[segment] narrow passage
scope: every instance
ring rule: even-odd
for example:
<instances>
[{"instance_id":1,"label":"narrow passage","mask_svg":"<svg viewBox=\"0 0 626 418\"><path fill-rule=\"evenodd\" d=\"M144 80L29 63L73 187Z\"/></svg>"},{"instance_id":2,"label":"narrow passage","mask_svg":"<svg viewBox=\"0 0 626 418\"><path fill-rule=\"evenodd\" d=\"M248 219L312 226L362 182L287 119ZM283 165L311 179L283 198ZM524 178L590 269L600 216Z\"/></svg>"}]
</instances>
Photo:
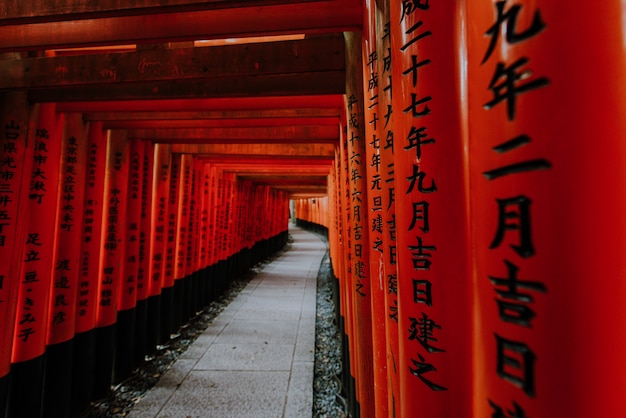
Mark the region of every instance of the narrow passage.
<instances>
[{"instance_id":1,"label":"narrow passage","mask_svg":"<svg viewBox=\"0 0 626 418\"><path fill-rule=\"evenodd\" d=\"M175 363L172 367L133 409L129 416L133 418L146 417L295 417L300 418L311 416L315 336L316 292L316 280L321 261L326 251L326 244L312 233L293 227L290 231L293 241L291 249L263 268Z\"/></svg>"}]
</instances>

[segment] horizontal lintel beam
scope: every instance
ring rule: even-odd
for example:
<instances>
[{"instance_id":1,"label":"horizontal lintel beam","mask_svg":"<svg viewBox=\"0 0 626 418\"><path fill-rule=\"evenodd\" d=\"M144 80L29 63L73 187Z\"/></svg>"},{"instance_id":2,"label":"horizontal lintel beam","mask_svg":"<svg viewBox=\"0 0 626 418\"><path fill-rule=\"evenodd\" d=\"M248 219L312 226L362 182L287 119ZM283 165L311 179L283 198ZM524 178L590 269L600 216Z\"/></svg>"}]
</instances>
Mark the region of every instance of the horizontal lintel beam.
<instances>
[{"instance_id":1,"label":"horizontal lintel beam","mask_svg":"<svg viewBox=\"0 0 626 418\"><path fill-rule=\"evenodd\" d=\"M274 35L340 32L360 30L362 22L362 2L358 0L321 0L281 4L256 5L205 10L180 11L171 13L156 13L130 14L123 16L86 18L69 22L55 21L21 24L17 22L0 25L0 52L27 50L39 50L142 43L152 43Z\"/></svg>"},{"instance_id":2,"label":"horizontal lintel beam","mask_svg":"<svg viewBox=\"0 0 626 418\"><path fill-rule=\"evenodd\" d=\"M204 47L141 50L130 52L76 55L0 60L0 89L30 89L67 86L119 85L129 83L176 81L229 77L257 77L261 76L342 71L345 66L343 37L333 36L289 41Z\"/></svg>"}]
</instances>

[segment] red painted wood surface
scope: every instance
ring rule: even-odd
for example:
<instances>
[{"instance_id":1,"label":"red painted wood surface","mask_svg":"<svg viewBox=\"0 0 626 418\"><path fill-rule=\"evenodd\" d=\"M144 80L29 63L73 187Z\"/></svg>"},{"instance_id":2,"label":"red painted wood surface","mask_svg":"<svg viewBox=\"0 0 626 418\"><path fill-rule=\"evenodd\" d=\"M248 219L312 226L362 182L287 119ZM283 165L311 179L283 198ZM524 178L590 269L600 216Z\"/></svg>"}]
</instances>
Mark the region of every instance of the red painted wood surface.
<instances>
[{"instance_id":1,"label":"red painted wood surface","mask_svg":"<svg viewBox=\"0 0 626 418\"><path fill-rule=\"evenodd\" d=\"M150 273L152 261L150 250L154 231L152 227L154 216L152 212L152 204L154 197L154 188L155 178L154 174L155 146L152 142L145 141L142 165L141 204L141 215L140 226L138 263L137 282L137 301L146 300L150 294Z\"/></svg>"},{"instance_id":2,"label":"red painted wood surface","mask_svg":"<svg viewBox=\"0 0 626 418\"><path fill-rule=\"evenodd\" d=\"M364 205L367 215L368 242L372 321L372 339L374 382L374 415L378 417L388 416L388 389L387 334L386 285L387 277L384 259L389 258L389 247L384 245L383 237L388 231L383 226L383 211L389 207L382 204L386 192L387 180L385 174L387 170L381 163L381 154L382 150L380 136L382 115L386 110L385 102L381 103L382 96L386 94L384 90L383 78L379 77L376 22L376 8L373 2L366 2L362 49L364 106L364 133L365 157L363 162L366 169L367 178L365 182L367 190L367 200Z\"/></svg>"},{"instance_id":3,"label":"red painted wood surface","mask_svg":"<svg viewBox=\"0 0 626 418\"><path fill-rule=\"evenodd\" d=\"M92 122L89 127L88 140L84 209L81 234L82 238L80 252L80 270L76 324L76 333L86 332L93 329L96 325L96 320L99 301L99 283L101 268L100 257L103 240L103 228L102 230L105 202L104 197L107 149L107 138L105 133L102 129L102 124L98 122Z\"/></svg>"},{"instance_id":4,"label":"red painted wood surface","mask_svg":"<svg viewBox=\"0 0 626 418\"><path fill-rule=\"evenodd\" d=\"M620 416L625 382L623 355L626 339L621 331L624 312L621 296L624 292L624 201L620 195L625 186L623 137L626 130L624 92L626 84L623 29L624 2L608 1L569 14L552 1L496 2L468 1L468 19L474 23L468 28L469 143L471 167L472 246L475 250L476 314L480 321L475 327L476 403L475 413L481 415L510 410L526 416Z\"/></svg>"},{"instance_id":5,"label":"red painted wood surface","mask_svg":"<svg viewBox=\"0 0 626 418\"><path fill-rule=\"evenodd\" d=\"M112 325L116 322L119 303L119 294L124 275L124 254L126 243L127 226L126 213L128 202L128 179L130 158L129 151L129 145L124 132L109 131L107 141L107 158L104 193L103 238L101 252L101 268L99 279L97 322L98 327L104 327Z\"/></svg>"},{"instance_id":6,"label":"red painted wood surface","mask_svg":"<svg viewBox=\"0 0 626 418\"><path fill-rule=\"evenodd\" d=\"M71 114L64 117L64 131L62 137L62 153L60 163L60 181L57 200L57 229L53 268L49 318L47 328L47 344L56 344L70 340L76 334L79 301L81 265L81 246L83 239L83 217L85 213L85 196L87 173L88 143L89 125L85 124L79 114Z\"/></svg>"},{"instance_id":7,"label":"red painted wood surface","mask_svg":"<svg viewBox=\"0 0 626 418\"><path fill-rule=\"evenodd\" d=\"M30 130L35 129L35 120L39 109L29 105L24 94L16 93L7 93L1 97L0 144L0 163L0 255L3 261L0 265L0 337L5 343L0 344L0 378L9 374L17 309L20 272L22 261L28 214L24 209L28 201L28 197L34 148L26 144L33 143L27 140Z\"/></svg>"},{"instance_id":8,"label":"red painted wood surface","mask_svg":"<svg viewBox=\"0 0 626 418\"><path fill-rule=\"evenodd\" d=\"M118 295L119 301L118 311L131 309L136 306L137 298L137 293L139 265L139 258L141 234L142 201L143 163L145 148L143 141L135 140L129 142L128 182L127 199L127 208L126 213L121 215L126 217L126 228L125 245L123 257L123 273Z\"/></svg>"},{"instance_id":9,"label":"red painted wood surface","mask_svg":"<svg viewBox=\"0 0 626 418\"><path fill-rule=\"evenodd\" d=\"M163 271L163 288L169 288L174 286L176 262L177 234L180 197L181 158L181 154L173 154L171 159L170 168L170 180L168 185L167 198L166 238Z\"/></svg>"},{"instance_id":10,"label":"red painted wood surface","mask_svg":"<svg viewBox=\"0 0 626 418\"><path fill-rule=\"evenodd\" d=\"M26 178L29 178L28 199L19 211L28 213L28 222L24 239L20 274L18 300L12 358L14 363L30 360L42 355L45 349L51 293L51 280L56 229L57 195L62 138L62 122L56 114L54 105L41 105L36 129L29 131L28 139L34 148L32 160L24 162L31 166Z\"/></svg>"},{"instance_id":11,"label":"red painted wood surface","mask_svg":"<svg viewBox=\"0 0 626 418\"><path fill-rule=\"evenodd\" d=\"M472 373L471 348L471 280L470 276L467 213L467 181L465 175L463 93L463 63L458 51L463 51L462 12L459 2L448 4L440 3L408 8L402 2L391 0L390 5L391 50L393 66L394 93L393 97L398 268L399 304L401 416L465 416L471 408L472 397L471 386Z\"/></svg>"},{"instance_id":12,"label":"red painted wood surface","mask_svg":"<svg viewBox=\"0 0 626 418\"><path fill-rule=\"evenodd\" d=\"M165 283L164 276L167 249L166 244L168 238L167 229L167 222L169 215L168 195L170 186L171 166L171 162L170 145L156 144L154 156L154 175L152 209L152 235L150 247L150 257L151 261L149 277L150 281L150 296L155 296L160 295Z\"/></svg>"}]
</instances>

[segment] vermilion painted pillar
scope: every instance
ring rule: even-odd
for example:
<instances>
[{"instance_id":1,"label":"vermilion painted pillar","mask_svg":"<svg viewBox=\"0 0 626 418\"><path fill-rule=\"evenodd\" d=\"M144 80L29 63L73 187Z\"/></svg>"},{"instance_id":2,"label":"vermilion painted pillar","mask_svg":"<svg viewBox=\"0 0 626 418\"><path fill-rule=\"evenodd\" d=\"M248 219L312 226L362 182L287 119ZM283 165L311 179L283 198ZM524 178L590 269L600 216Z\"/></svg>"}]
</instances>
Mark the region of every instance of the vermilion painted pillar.
<instances>
[{"instance_id":1,"label":"vermilion painted pillar","mask_svg":"<svg viewBox=\"0 0 626 418\"><path fill-rule=\"evenodd\" d=\"M467 214L467 190L463 102L465 98L463 60L463 30L465 26L462 2L410 3L392 0L390 4L390 22L393 86L395 181L399 303L400 361L401 416L467 416L472 400L471 327L472 303Z\"/></svg>"},{"instance_id":2,"label":"vermilion painted pillar","mask_svg":"<svg viewBox=\"0 0 626 418\"><path fill-rule=\"evenodd\" d=\"M201 261L204 271L202 281L202 286L203 290L202 295L204 302L205 306L211 301L212 295L213 263L213 258L212 253L213 249L212 236L213 222L212 218L214 201L213 192L213 183L212 168L209 164L203 163L203 178L202 185L203 189L202 210L202 238L199 244L201 253Z\"/></svg>"},{"instance_id":3,"label":"vermilion painted pillar","mask_svg":"<svg viewBox=\"0 0 626 418\"><path fill-rule=\"evenodd\" d=\"M79 263L80 272L78 280L78 288L76 312L76 335L74 339L74 354L72 388L72 405L74 413L82 411L93 398L93 390L95 359L95 341L96 317L98 305L99 279L101 264L100 250L102 246L103 234L102 226L103 222L105 176L106 170L107 138L100 122L91 122L89 128L87 146L87 156L85 182L83 217L80 231L81 241Z\"/></svg>"},{"instance_id":4,"label":"vermilion painted pillar","mask_svg":"<svg viewBox=\"0 0 626 418\"><path fill-rule=\"evenodd\" d=\"M107 146L107 160L105 180L104 209L102 226L103 234L101 253L101 268L99 278L95 363L94 395L97 399L107 394L113 381L113 375L116 341L116 324L118 315L119 293L124 275L124 266L123 259L125 251L127 228L126 212L128 200L129 144L124 131L108 131Z\"/></svg>"},{"instance_id":5,"label":"vermilion painted pillar","mask_svg":"<svg viewBox=\"0 0 626 418\"><path fill-rule=\"evenodd\" d=\"M202 195L201 185L202 177L202 164L200 160L195 157L193 168L193 198L191 207L190 230L191 237L188 243L188 248L187 267L190 272L191 278L191 285L187 290L190 302L188 310L188 319L194 316L203 306L200 302L200 278L201 272L199 243L201 239L201 211L202 207L201 203Z\"/></svg>"},{"instance_id":6,"label":"vermilion painted pillar","mask_svg":"<svg viewBox=\"0 0 626 418\"><path fill-rule=\"evenodd\" d=\"M148 322L148 311L150 291L150 268L152 261L150 254L150 247L152 240L153 229L152 224L153 218L152 209L154 177L154 169L155 145L150 141L144 141L144 149L142 165L141 204L141 211L140 224L137 281L136 331L135 348L135 364L140 364L144 359L147 352Z\"/></svg>"},{"instance_id":7,"label":"vermilion painted pillar","mask_svg":"<svg viewBox=\"0 0 626 418\"><path fill-rule=\"evenodd\" d=\"M84 208L89 126L83 122L80 114L69 114L64 117L65 124L62 136L62 154L60 162L60 173L57 203L56 235L50 298L50 307L47 327L44 394L44 413L53 416L71 416L71 394L73 367L74 338L76 333L77 299L79 286L80 266L80 254Z\"/></svg>"},{"instance_id":8,"label":"vermilion painted pillar","mask_svg":"<svg viewBox=\"0 0 626 418\"><path fill-rule=\"evenodd\" d=\"M116 351L114 373L114 381L119 382L128 377L135 366L135 342L137 294L137 277L139 269L139 256L141 232L142 192L143 161L145 149L143 141L137 139L129 141L127 204L126 212L119 215L125 216L126 224L126 230L124 252L122 260L123 268L123 273L118 293L118 313L116 329Z\"/></svg>"},{"instance_id":9,"label":"vermilion painted pillar","mask_svg":"<svg viewBox=\"0 0 626 418\"><path fill-rule=\"evenodd\" d=\"M160 323L160 338L159 343L163 344L169 340L171 334L175 332L173 317L174 313L174 287L176 256L177 236L179 201L180 197L179 188L181 165L181 154L172 154L170 166L170 176L167 206L165 253L165 261L163 267L162 304Z\"/></svg>"},{"instance_id":10,"label":"vermilion painted pillar","mask_svg":"<svg viewBox=\"0 0 626 418\"><path fill-rule=\"evenodd\" d=\"M391 47L390 10L389 0L376 2L376 32L378 56L376 61L379 87L378 104L379 109L377 122L378 137L374 144L380 148L380 167L382 195L382 226L377 215L375 227L383 229L384 266L385 310L386 328L388 387L388 405L390 415L395 416L399 414L401 401L399 382L400 378L398 365L400 357L399 351L397 250L396 183L394 124L395 113L392 99L393 85L393 56Z\"/></svg>"},{"instance_id":11,"label":"vermilion painted pillar","mask_svg":"<svg viewBox=\"0 0 626 418\"><path fill-rule=\"evenodd\" d=\"M208 237L209 208L210 202L210 167L201 160L198 160L197 167L199 177L198 186L198 196L199 212L197 239L195 243L195 250L197 254L197 269L199 273L197 285L198 287L197 291L201 310L209 303L208 294L208 282L209 278L208 263L208 248L206 248Z\"/></svg>"},{"instance_id":12,"label":"vermilion painted pillar","mask_svg":"<svg viewBox=\"0 0 626 418\"><path fill-rule=\"evenodd\" d=\"M374 392L373 369L371 293L370 271L368 263L369 255L369 217L367 211L367 181L365 169L366 161L364 114L364 102L362 78L361 39L359 35L354 33L346 33L346 87L347 143L348 163L347 170L349 185L349 198L352 233L352 291L355 295L356 335L356 344L358 352L358 363L359 373L357 390L361 416L374 416Z\"/></svg>"},{"instance_id":13,"label":"vermilion painted pillar","mask_svg":"<svg viewBox=\"0 0 626 418\"><path fill-rule=\"evenodd\" d=\"M173 327L172 331L176 332L184 322L184 310L187 303L184 299L188 282L188 273L186 260L188 252L188 243L190 236L189 226L190 212L190 208L192 197L192 179L193 155L184 153L181 157L180 177L178 185L178 208L176 211L177 216L176 239L176 243L174 267L174 300Z\"/></svg>"},{"instance_id":14,"label":"vermilion painted pillar","mask_svg":"<svg viewBox=\"0 0 626 418\"><path fill-rule=\"evenodd\" d=\"M27 416L37 416L42 408L43 395L44 359L51 292L51 281L56 228L57 194L62 138L62 119L56 115L54 104L41 105L36 130L29 131L28 140L33 142L34 151L27 176L30 180L27 193L28 199L18 211L29 214L28 222L22 244L21 268L18 277L19 282L17 310L13 343L10 399L9 400L9 417L23 414Z\"/></svg>"},{"instance_id":15,"label":"vermilion painted pillar","mask_svg":"<svg viewBox=\"0 0 626 418\"><path fill-rule=\"evenodd\" d=\"M163 322L161 318L163 302L162 292L165 282L164 276L166 261L167 242L168 196L170 186L171 166L171 144L155 144L154 149L154 168L153 197L151 206L152 220L150 247L149 291L148 310L148 331L146 339L146 349L149 354L156 349L157 344L169 338L169 328L166 336L161 336L161 326Z\"/></svg>"},{"instance_id":16,"label":"vermilion painted pillar","mask_svg":"<svg viewBox=\"0 0 626 418\"><path fill-rule=\"evenodd\" d=\"M0 416L5 416L8 397L9 375L14 334L14 326L18 301L18 292L20 280L20 268L22 261L28 214L25 209L28 201L33 153L32 141L28 141L29 132L35 128L38 106L29 106L25 93L6 93L0 96L0 172L0 257L3 261L0 265L0 338L4 343L0 344Z\"/></svg>"},{"instance_id":17,"label":"vermilion painted pillar","mask_svg":"<svg viewBox=\"0 0 626 418\"><path fill-rule=\"evenodd\" d=\"M366 227L369 237L369 265L371 285L372 321L372 339L374 375L375 417L388 417L388 398L386 308L386 278L385 259L388 255L389 248L384 245L383 238L385 232L384 227L383 211L387 206L383 207L384 187L383 172L387 169L381 165L381 144L379 133L380 112L386 110L386 106L379 106L381 96L385 94L380 84L378 61L375 2L365 3L365 22L363 30L363 72L364 110L365 156L364 163L367 174L367 203L368 223Z\"/></svg>"},{"instance_id":18,"label":"vermilion painted pillar","mask_svg":"<svg viewBox=\"0 0 626 418\"><path fill-rule=\"evenodd\" d=\"M624 53L624 1L607 0L590 7L568 9L553 1L505 1L469 0L468 5L469 53L468 68L470 182L472 217L472 247L475 252L476 314L475 339L476 367L475 412L476 416L585 417L622 416L626 379L624 356L626 337L623 331L625 289L623 253L626 243L623 191L626 187L624 138L626 133L626 57Z\"/></svg>"}]
</instances>

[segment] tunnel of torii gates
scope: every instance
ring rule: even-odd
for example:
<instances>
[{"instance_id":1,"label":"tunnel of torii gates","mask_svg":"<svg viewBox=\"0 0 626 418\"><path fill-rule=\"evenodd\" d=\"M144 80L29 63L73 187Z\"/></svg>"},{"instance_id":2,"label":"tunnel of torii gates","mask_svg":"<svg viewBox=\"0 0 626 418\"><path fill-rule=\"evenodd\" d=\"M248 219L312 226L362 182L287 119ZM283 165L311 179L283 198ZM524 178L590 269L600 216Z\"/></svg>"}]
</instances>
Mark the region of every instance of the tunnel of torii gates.
<instances>
[{"instance_id":1,"label":"tunnel of torii gates","mask_svg":"<svg viewBox=\"0 0 626 418\"><path fill-rule=\"evenodd\" d=\"M136 0L123 7L118 1L10 0L0 3L0 354L1 410L7 417L67 416L103 396L241 272L281 248L287 240L290 200L301 225L327 233L338 302L338 321L343 334L343 388L353 416L452 417L622 417L626 387L626 198L626 94L624 2L609 0L572 8L551 0L363 1L355 0L263 1Z\"/></svg>"}]
</instances>

